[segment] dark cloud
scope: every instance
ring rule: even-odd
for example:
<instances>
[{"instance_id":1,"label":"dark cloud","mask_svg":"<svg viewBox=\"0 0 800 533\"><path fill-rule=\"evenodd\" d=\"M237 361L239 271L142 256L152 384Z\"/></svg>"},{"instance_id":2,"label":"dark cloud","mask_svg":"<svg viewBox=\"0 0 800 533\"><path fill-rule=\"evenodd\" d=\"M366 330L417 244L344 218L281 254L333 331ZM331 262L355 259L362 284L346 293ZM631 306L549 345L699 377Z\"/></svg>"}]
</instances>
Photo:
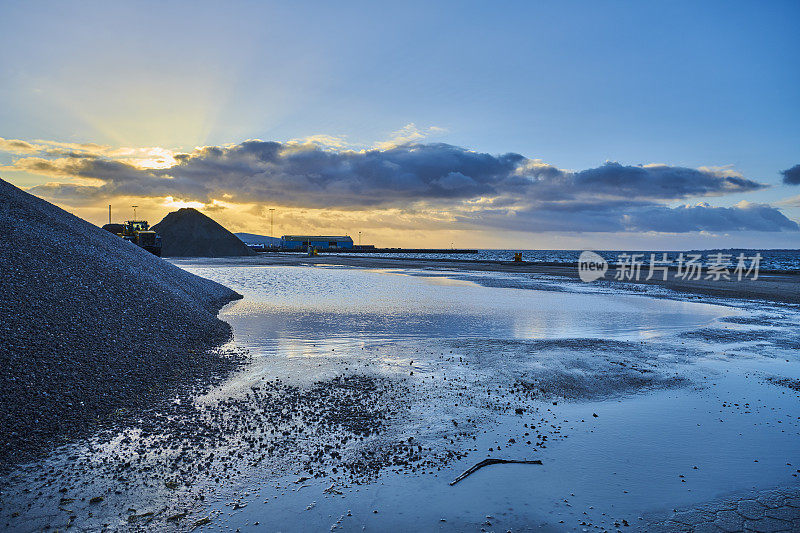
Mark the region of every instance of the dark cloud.
<instances>
[{"instance_id":1,"label":"dark cloud","mask_svg":"<svg viewBox=\"0 0 800 533\"><path fill-rule=\"evenodd\" d=\"M597 168L580 171L574 174L575 186L601 194L613 191L616 196L632 198L675 199L696 196L720 195L735 192L745 192L763 189L763 185L736 175L728 175L723 172L662 165L638 166L626 166L610 162Z\"/></svg>"},{"instance_id":2,"label":"dark cloud","mask_svg":"<svg viewBox=\"0 0 800 533\"><path fill-rule=\"evenodd\" d=\"M699 169L662 165L628 166L613 162L577 172L563 170L513 153L490 155L446 144L411 144L361 151L327 149L313 144L248 141L237 145L204 147L187 154L175 155L176 165L166 169L142 169L123 161L99 157L23 158L15 166L46 174L99 179L100 187L55 184L33 188L34 193L64 201L69 197L95 200L115 196L172 197L209 203L218 198L240 203L269 203L275 205L317 208L362 209L397 207L407 211L416 206L430 206L453 213L459 221L533 231L555 230L582 231L661 231L665 232L759 230L796 230L798 226L776 209L765 205L716 208L705 205L674 208L666 207L665 202L759 190L765 186L729 170Z\"/></svg>"},{"instance_id":3,"label":"dark cloud","mask_svg":"<svg viewBox=\"0 0 800 533\"><path fill-rule=\"evenodd\" d=\"M787 169L780 172L783 176L783 183L791 185L800 185L800 164L799 164Z\"/></svg>"},{"instance_id":4,"label":"dark cloud","mask_svg":"<svg viewBox=\"0 0 800 533\"><path fill-rule=\"evenodd\" d=\"M574 172L563 171L552 166L533 162L518 154L491 155L444 144L408 144L384 150L346 151L327 150L314 145L283 144L275 142L249 141L229 147L207 147L176 156L177 165L163 170L142 170L124 162L99 158L67 158L52 161L39 158L22 159L19 163L31 170L67 174L104 180L109 194L117 194L117 188L151 189L153 196L168 194L205 202L224 194L234 195L241 201L256 201L319 207L366 207L407 203L415 201L451 199L458 200L509 195L544 200L572 199L577 197L638 198L670 200L757 190L764 186L748 179L718 171L664 166L624 166L617 163L607 163L597 168Z\"/></svg>"},{"instance_id":5,"label":"dark cloud","mask_svg":"<svg viewBox=\"0 0 800 533\"><path fill-rule=\"evenodd\" d=\"M514 173L524 158L517 154L495 156L470 151L444 144L424 145L408 145L387 150L349 151L333 151L310 145L287 145L274 142L249 141L229 148L209 147L178 157L179 164L160 173L179 179L188 179L205 187L210 197L222 190L232 191L245 201L271 201L283 204L322 207L367 207L430 199L464 199L487 195L497 195L529 184L527 179Z\"/></svg>"},{"instance_id":6,"label":"dark cloud","mask_svg":"<svg viewBox=\"0 0 800 533\"><path fill-rule=\"evenodd\" d=\"M486 210L459 217L459 223L498 228L514 231L609 232L646 232L679 233L704 231L713 232L748 231L796 231L800 228L797 223L789 219L776 208L763 204L744 204L731 207L713 207L706 204L673 207L652 203L620 202L591 203L572 202L568 203L536 205L522 210Z\"/></svg>"},{"instance_id":7,"label":"dark cloud","mask_svg":"<svg viewBox=\"0 0 800 533\"><path fill-rule=\"evenodd\" d=\"M651 231L677 233L700 231L722 232L735 231L777 231L786 230L795 231L799 229L797 223L789 219L774 207L764 204L747 204L730 207L713 207L706 204L671 208L664 206L653 206L633 211L626 222L629 230L638 231Z\"/></svg>"}]
</instances>

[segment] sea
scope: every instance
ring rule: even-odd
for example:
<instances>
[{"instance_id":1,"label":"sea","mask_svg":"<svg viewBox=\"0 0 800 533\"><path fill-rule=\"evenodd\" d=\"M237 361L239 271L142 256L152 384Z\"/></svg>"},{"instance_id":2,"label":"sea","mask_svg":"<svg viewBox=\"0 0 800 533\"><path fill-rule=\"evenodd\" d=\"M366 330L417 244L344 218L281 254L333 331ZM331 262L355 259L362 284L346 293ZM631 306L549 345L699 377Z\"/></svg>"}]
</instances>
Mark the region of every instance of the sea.
<instances>
[{"instance_id":1,"label":"sea","mask_svg":"<svg viewBox=\"0 0 800 533\"><path fill-rule=\"evenodd\" d=\"M613 265L626 260L626 256L637 254L637 260L646 265L650 263L651 257L661 265L668 264L675 266L680 262L682 253L684 262L689 260L690 256L701 256L694 261L706 266L712 263L728 263L735 267L741 255L749 267L757 256L760 272L800 272L800 249L707 249L705 250L667 251L659 250L650 251L610 250L592 250ZM449 254L425 253L392 254L370 253L365 254L353 253L348 255L371 257L383 257L429 259L457 259L461 261L513 261L515 253L521 252L523 260L529 262L575 264L583 250L530 250L508 249L484 249L474 253L453 255Z\"/></svg>"}]
</instances>

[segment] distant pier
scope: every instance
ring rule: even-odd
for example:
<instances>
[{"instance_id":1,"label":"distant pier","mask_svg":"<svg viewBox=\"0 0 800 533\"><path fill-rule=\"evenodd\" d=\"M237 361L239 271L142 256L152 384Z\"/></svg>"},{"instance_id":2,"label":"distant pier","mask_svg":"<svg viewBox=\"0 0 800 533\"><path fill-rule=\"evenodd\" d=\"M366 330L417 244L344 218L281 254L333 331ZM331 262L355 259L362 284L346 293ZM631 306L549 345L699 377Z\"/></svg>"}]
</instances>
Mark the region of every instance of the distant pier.
<instances>
[{"instance_id":1,"label":"distant pier","mask_svg":"<svg viewBox=\"0 0 800 533\"><path fill-rule=\"evenodd\" d=\"M351 249L328 249L320 250L320 252L325 253L378 253L385 254L389 253L404 254L474 254L478 253L478 249L437 249L415 248L359 248L355 247Z\"/></svg>"},{"instance_id":2,"label":"distant pier","mask_svg":"<svg viewBox=\"0 0 800 533\"><path fill-rule=\"evenodd\" d=\"M478 249L441 249L419 248L378 248L366 247L360 248L356 246L352 248L326 248L317 250L321 254L421 254L478 254ZM296 253L306 251L295 248L270 248L252 248L259 252L289 252Z\"/></svg>"}]
</instances>

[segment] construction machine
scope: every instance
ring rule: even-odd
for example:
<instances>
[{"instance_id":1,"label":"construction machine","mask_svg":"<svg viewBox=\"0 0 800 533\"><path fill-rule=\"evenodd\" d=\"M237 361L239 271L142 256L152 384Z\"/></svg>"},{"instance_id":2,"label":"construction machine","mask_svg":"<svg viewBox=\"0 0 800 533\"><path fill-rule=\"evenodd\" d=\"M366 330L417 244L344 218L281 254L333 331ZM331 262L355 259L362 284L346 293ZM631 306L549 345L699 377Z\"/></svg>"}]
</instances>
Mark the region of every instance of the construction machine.
<instances>
[{"instance_id":1,"label":"construction machine","mask_svg":"<svg viewBox=\"0 0 800 533\"><path fill-rule=\"evenodd\" d=\"M155 231L151 230L147 221L139 220L129 220L122 224L106 224L102 228L119 236L123 239L139 246L155 255L160 257L162 247L161 238Z\"/></svg>"}]
</instances>

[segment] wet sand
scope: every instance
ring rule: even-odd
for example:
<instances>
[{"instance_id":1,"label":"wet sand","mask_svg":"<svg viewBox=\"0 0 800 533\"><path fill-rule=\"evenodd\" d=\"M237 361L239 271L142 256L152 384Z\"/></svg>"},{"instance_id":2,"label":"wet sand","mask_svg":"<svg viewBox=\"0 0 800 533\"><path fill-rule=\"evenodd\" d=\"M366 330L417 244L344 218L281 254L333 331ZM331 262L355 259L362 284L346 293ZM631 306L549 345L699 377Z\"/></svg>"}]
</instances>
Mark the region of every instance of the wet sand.
<instances>
[{"instance_id":1,"label":"wet sand","mask_svg":"<svg viewBox=\"0 0 800 533\"><path fill-rule=\"evenodd\" d=\"M219 314L232 327L238 347L247 349L251 362L224 382L197 395L179 396L137 423L78 442L4 480L0 497L0 527L23 531L71 527L87 529L307 531L312 530L462 530L613 531L684 525L700 503L706 511L684 529L717 527L716 520L760 521L754 527L794 526L797 478L799 380L797 314L791 306L722 299L715 305L660 291L649 297L613 289L589 294L580 282L562 285L552 273L527 277L441 268L408 269L377 262L350 268L329 260L280 257L277 265L261 258L176 262L193 272L230 286L245 296ZM542 465L497 465L486 467L453 486L449 483L482 459L542 460ZM780 503L770 510L757 499L780 487Z\"/></svg>"}]
</instances>

